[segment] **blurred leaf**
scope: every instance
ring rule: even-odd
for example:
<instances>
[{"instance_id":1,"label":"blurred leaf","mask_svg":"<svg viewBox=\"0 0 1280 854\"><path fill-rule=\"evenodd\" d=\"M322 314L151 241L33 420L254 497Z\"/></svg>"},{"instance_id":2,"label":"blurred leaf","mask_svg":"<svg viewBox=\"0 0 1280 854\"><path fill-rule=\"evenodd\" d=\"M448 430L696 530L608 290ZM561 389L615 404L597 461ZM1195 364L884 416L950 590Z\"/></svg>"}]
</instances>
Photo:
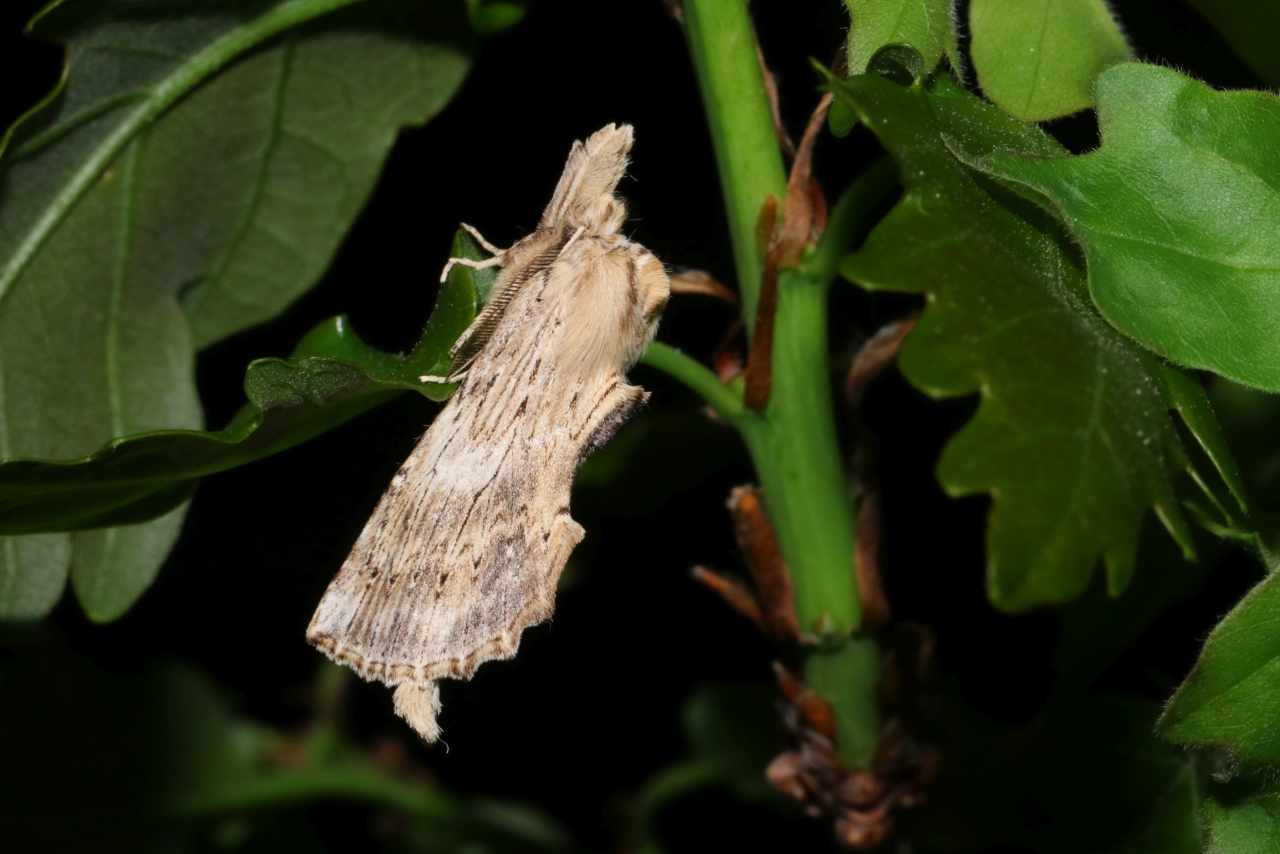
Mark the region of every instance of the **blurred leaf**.
<instances>
[{"instance_id":1,"label":"blurred leaf","mask_svg":"<svg viewBox=\"0 0 1280 854\"><path fill-rule=\"evenodd\" d=\"M1004 845L1033 854L1199 854L1204 839L1198 815L1204 780L1194 757L1157 739L1152 730L1158 707L1152 701L1106 696L1051 707L1036 723L1016 729L957 729L941 747L947 759L938 785L918 814L904 813L908 833L922 851L945 852L1005 850Z\"/></svg>"},{"instance_id":2,"label":"blurred leaf","mask_svg":"<svg viewBox=\"0 0 1280 854\"><path fill-rule=\"evenodd\" d=\"M1102 146L1088 155L1073 157L1061 151L1005 152L985 141L956 138L959 156L974 167L1016 185L1064 219L1087 256L1090 292L1103 315L1119 329L1173 362L1214 371L1239 382L1274 391L1280 386L1280 239L1280 147L1280 97L1256 91L1219 92L1167 68L1126 62L1101 74L1097 87Z\"/></svg>"},{"instance_id":3,"label":"blurred leaf","mask_svg":"<svg viewBox=\"0 0 1280 854\"><path fill-rule=\"evenodd\" d=\"M1094 81L1103 68L1131 57L1126 41L1104 0L973 0L968 17L972 34L971 55L984 95L1011 115L1025 121L1040 121L1068 115L1092 106Z\"/></svg>"},{"instance_id":4,"label":"blurred leaf","mask_svg":"<svg viewBox=\"0 0 1280 854\"><path fill-rule=\"evenodd\" d=\"M1084 697L1114 662L1143 637L1152 624L1176 602L1184 601L1194 594L1228 546L1222 541L1204 537L1199 545L1200 560L1193 562L1182 560L1178 549L1152 519L1143 524L1136 571L1132 583L1120 596L1109 596L1103 584L1093 583L1083 596L1059 610L1060 625L1053 654L1054 694L1062 698Z\"/></svg>"},{"instance_id":5,"label":"blurred leaf","mask_svg":"<svg viewBox=\"0 0 1280 854\"><path fill-rule=\"evenodd\" d=\"M944 53L957 65L958 55L952 7L954 0L844 0L852 17L847 46L849 74L865 73L871 59L884 47L890 45L909 45L919 53L923 61L921 73L929 73L936 67Z\"/></svg>"},{"instance_id":6,"label":"blurred leaf","mask_svg":"<svg viewBox=\"0 0 1280 854\"><path fill-rule=\"evenodd\" d=\"M405 391L415 391L437 401L447 398L454 386L419 382L419 374L448 372L448 349L473 319L491 285L489 272L455 266L439 292L436 307L416 348L404 359L372 348L359 339L343 316L326 321L306 335L290 360L264 359L253 362L246 371L245 388L249 402L224 431L208 432L179 430L157 431L114 440L90 457L71 461L11 460L0 463L0 532L18 534L134 523L168 513L150 524L75 532L80 550L71 559L74 587L91 618L105 621L122 615L151 582L181 522L182 510L172 509L189 495L199 477L255 461L308 440ZM11 555L0 567L32 568L0 576L0 619L36 620L54 605L66 576L40 571L68 557L61 553L31 557L17 550L59 549L66 538L46 536L0 539ZM484 257L469 235L458 233L453 254L471 258ZM160 525L164 537L151 534Z\"/></svg>"},{"instance_id":7,"label":"blurred leaf","mask_svg":"<svg viewBox=\"0 0 1280 854\"><path fill-rule=\"evenodd\" d=\"M287 809L319 801L336 801L389 810L414 820L408 834L416 839L415 851L453 853L469 845L495 852L571 850L572 844L562 829L542 814L523 805L489 800L464 801L429 782L429 772L409 759L400 745L388 741L380 759L342 742L331 727L319 724L301 737L287 736L266 727L236 718L211 684L187 668L172 668L158 686L162 708L173 725L163 737L169 772L163 808L172 819L187 821Z\"/></svg>"},{"instance_id":8,"label":"blurred leaf","mask_svg":"<svg viewBox=\"0 0 1280 854\"><path fill-rule=\"evenodd\" d=\"M1207 18L1241 57L1271 86L1280 86L1280 54L1275 49L1276 34L1280 32L1280 6L1268 0L1188 0L1189 4Z\"/></svg>"},{"instance_id":9,"label":"blurred leaf","mask_svg":"<svg viewBox=\"0 0 1280 854\"><path fill-rule=\"evenodd\" d=\"M1227 749L1241 763L1280 764L1280 632L1275 631L1280 612L1280 575L1272 574L1259 583L1211 632L1192 671L1174 695L1159 722L1162 736L1180 743L1217 746Z\"/></svg>"},{"instance_id":10,"label":"blurred leaf","mask_svg":"<svg viewBox=\"0 0 1280 854\"><path fill-rule=\"evenodd\" d=\"M405 820L398 835L414 845L392 849L456 854L470 848L498 853L567 851L573 848L562 829L536 810L516 803L458 797L431 782L431 771L415 762L402 744L385 740L370 753L344 742L329 725L304 726L302 735L286 734L233 713L219 687L189 665L172 662L150 667L142 676L121 677L49 645L24 649L0 661L0 753L5 760L0 782L0 811L5 850L65 852L221 850L230 835L246 846L237 850L295 850L295 839L285 838L288 848L263 847L290 813L315 804L344 804L397 815ZM367 818L354 830L364 833Z\"/></svg>"},{"instance_id":11,"label":"blurred leaf","mask_svg":"<svg viewBox=\"0 0 1280 854\"><path fill-rule=\"evenodd\" d=\"M838 85L837 95L852 104L898 162L906 195L843 266L844 275L866 287L927 294L927 310L904 344L898 363L911 383L937 398L980 393L983 399L975 417L949 444L937 468L942 484L952 496L989 492L994 500L987 533L989 596L999 608L1019 609L1074 599L1084 591L1100 556L1106 564L1108 592L1123 592L1132 574L1143 514L1152 506L1186 552L1191 551L1190 532L1175 495L1172 478L1188 464L1162 399L1159 365L1104 322L1089 303L1082 269L1063 230L1040 210L966 169L949 154L943 137L963 138L966 144L1051 155L1062 149L1034 126L1023 125L960 89L948 76L906 89L871 74Z\"/></svg>"},{"instance_id":12,"label":"blurred leaf","mask_svg":"<svg viewBox=\"0 0 1280 854\"><path fill-rule=\"evenodd\" d=\"M469 63L466 15L458 5L375 0L329 16L352 0L226 0L213 4L174 0L70 0L47 7L32 24L31 35L67 45L67 68L60 86L7 133L0 163L0 459L79 457L115 437L167 429L198 430L203 421L194 386L194 349L273 316L316 282L367 198L400 126L427 120L456 92ZM0 619L35 619L51 606L70 566L84 609L96 620L121 615L154 577L180 529L180 511L161 519L111 532L94 530L0 550ZM170 510L191 491L177 485L145 511L103 517L93 524L132 522Z\"/></svg>"},{"instance_id":13,"label":"blurred leaf","mask_svg":"<svg viewBox=\"0 0 1280 854\"><path fill-rule=\"evenodd\" d=\"M758 802L778 797L764 777L765 767L785 747L776 736L780 724L775 710L777 697L776 688L768 682L731 683L724 682L704 685L694 690L685 704L682 714L682 727L689 748L686 756L650 777L636 794L631 810L632 838L628 847L640 854L654 854L663 850L656 836L655 820L663 807L696 791L712 788L725 788L742 800Z\"/></svg>"},{"instance_id":14,"label":"blurred leaf","mask_svg":"<svg viewBox=\"0 0 1280 854\"><path fill-rule=\"evenodd\" d=\"M502 2L502 0L466 0L468 14L473 27L478 33L489 34L499 32L513 26L522 20L526 13L526 9L523 3L515 2Z\"/></svg>"}]
</instances>

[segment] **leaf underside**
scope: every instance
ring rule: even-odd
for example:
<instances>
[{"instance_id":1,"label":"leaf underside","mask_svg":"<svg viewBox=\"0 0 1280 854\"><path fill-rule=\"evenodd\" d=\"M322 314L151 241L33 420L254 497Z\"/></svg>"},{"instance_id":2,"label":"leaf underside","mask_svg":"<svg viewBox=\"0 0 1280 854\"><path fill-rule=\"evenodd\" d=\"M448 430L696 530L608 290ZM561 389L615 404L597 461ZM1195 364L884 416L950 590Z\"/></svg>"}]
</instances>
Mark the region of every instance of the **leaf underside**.
<instances>
[{"instance_id":1,"label":"leaf underside","mask_svg":"<svg viewBox=\"0 0 1280 854\"><path fill-rule=\"evenodd\" d=\"M33 36L67 44L67 77L58 90L10 132L0 168L0 459L82 457L115 437L168 429L197 430L203 423L193 377L194 349L274 316L316 282L371 191L398 128L433 116L459 86L469 62L465 10L391 0L375 0L307 25L308 20L347 4L347 0L236 0L208 5L166 0L87 0L51 6L33 25ZM140 526L42 536L28 545L6 539L0 553L0 619L34 620L50 609L69 570L78 596L91 617L106 621L122 614L154 577L180 528L180 510ZM175 486L145 516L179 503L189 491Z\"/></svg>"},{"instance_id":2,"label":"leaf underside","mask_svg":"<svg viewBox=\"0 0 1280 854\"><path fill-rule=\"evenodd\" d=\"M1014 610L1074 599L1085 589L1099 558L1105 562L1109 592L1122 592L1132 575L1140 526L1146 510L1153 507L1187 554L1191 549L1189 529L1174 494L1173 477L1189 465L1167 411L1158 364L1103 321L1089 303L1081 264L1065 232L1033 205L969 171L950 155L944 138L1048 156L1061 152L1059 146L1036 128L1019 123L960 89L948 76L906 88L866 74L836 88L898 162L906 194L859 250L844 261L843 274L864 287L926 294L927 310L901 350L900 365L909 381L935 397L981 394L981 403L973 419L949 442L938 467L939 479L951 495L989 493L993 499L987 535L989 597L997 607Z\"/></svg>"}]
</instances>

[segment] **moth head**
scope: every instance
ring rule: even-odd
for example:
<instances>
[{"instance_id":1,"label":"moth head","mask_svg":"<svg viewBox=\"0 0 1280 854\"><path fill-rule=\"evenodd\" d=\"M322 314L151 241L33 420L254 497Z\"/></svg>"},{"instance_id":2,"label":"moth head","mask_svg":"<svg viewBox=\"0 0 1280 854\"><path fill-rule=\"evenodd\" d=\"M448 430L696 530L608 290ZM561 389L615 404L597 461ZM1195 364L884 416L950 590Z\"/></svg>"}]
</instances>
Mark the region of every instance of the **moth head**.
<instances>
[{"instance_id":1,"label":"moth head","mask_svg":"<svg viewBox=\"0 0 1280 854\"><path fill-rule=\"evenodd\" d=\"M553 196L541 219L540 229L556 231L567 225L584 227L590 234L605 235L617 233L626 219L627 211L625 204L613 194L627 167L629 152L635 138L631 125L611 125L596 132L584 142L575 142Z\"/></svg>"}]
</instances>

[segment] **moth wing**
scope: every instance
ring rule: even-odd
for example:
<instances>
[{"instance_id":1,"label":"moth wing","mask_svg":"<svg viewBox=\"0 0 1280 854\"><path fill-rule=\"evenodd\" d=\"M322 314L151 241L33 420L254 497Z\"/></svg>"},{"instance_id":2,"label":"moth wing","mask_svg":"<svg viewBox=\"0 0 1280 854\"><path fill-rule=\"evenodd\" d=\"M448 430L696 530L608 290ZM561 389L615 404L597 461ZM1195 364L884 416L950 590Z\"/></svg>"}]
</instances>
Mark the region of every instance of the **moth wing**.
<instances>
[{"instance_id":1,"label":"moth wing","mask_svg":"<svg viewBox=\"0 0 1280 854\"><path fill-rule=\"evenodd\" d=\"M583 380L569 393L536 381L540 349L527 343L556 337L555 316L548 315L543 325L505 324L395 477L317 609L306 635L311 643L366 677L395 685L410 681L430 693L428 683L443 677L468 678L483 661L514 656L523 629L551 617L557 580L584 531L569 515L569 493L578 464L590 451L607 441L648 396L612 370Z\"/></svg>"}]
</instances>

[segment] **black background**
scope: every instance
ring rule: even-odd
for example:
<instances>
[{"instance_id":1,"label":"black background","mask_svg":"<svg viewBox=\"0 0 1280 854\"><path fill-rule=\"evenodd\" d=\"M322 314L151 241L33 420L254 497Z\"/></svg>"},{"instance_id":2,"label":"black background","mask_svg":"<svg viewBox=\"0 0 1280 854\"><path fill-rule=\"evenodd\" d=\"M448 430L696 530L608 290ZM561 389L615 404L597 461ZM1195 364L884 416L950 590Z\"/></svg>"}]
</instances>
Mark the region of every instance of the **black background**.
<instances>
[{"instance_id":1,"label":"black background","mask_svg":"<svg viewBox=\"0 0 1280 854\"><path fill-rule=\"evenodd\" d=\"M518 661L485 665L472 683L445 685L443 722L448 749L410 748L451 790L532 801L559 818L591 850L613 848L625 794L683 751L678 711L693 686L713 680L763 680L769 677L769 650L751 628L689 579L692 563L739 568L723 503L730 487L752 479L743 448L732 431L704 420L689 392L643 366L632 375L653 392L652 407L626 429L643 434L617 481L576 491L573 512L589 533L574 561L553 623L526 632ZM501 246L528 232L546 202L570 143L612 120L634 123L638 140L624 192L633 203L632 233L670 265L703 268L732 283L733 271L712 154L686 49L659 0L541 0L518 28L487 41L463 90L436 120L402 134L372 199L321 284L280 319L210 348L199 356L199 384L211 427L220 427L241 404L243 370L251 358L286 355L305 331L328 316L345 312L364 339L387 350L407 351L421 331L456 222L472 222ZM158 660L183 658L215 677L241 713L287 729L304 723L319 655L302 641L310 614L384 486L436 408L407 396L314 441L256 465L206 479L192 505L185 532L157 582L126 617L108 626L90 625L69 595L49 621L0 650L9 667L48 668L49 697L30 701L44 723L30 735L39 747L2 774L22 792L33 822L56 821L63 844L102 849L77 829L79 817L102 806L74 801L77 775L110 752L110 745L69 739L66 729L94 720L94 707L60 708L68 672L133 679ZM871 393L867 414L880 438L887 525L887 588L897 616L936 628L940 671L962 698L998 724L1027 721L1051 692L1057 619L1048 612L1012 617L995 614L984 600L982 530L986 499L947 500L932 475L941 446L972 412L974 400L931 402L891 372ZM1260 573L1241 558L1232 558L1195 596L1172 609L1106 673L1098 688L1163 699L1187 670L1205 633ZM809 55L828 61L839 48L847 18L835 0L759 0L754 5L760 36L780 78L785 119L796 133L817 97ZM671 851L830 848L825 830L793 815L743 807L711 793L668 811L662 825ZM1179 68L1221 87L1260 85L1201 18L1174 0L1114 2L1139 56ZM39 4L9 0L0 9L0 120L7 124L53 85L61 52L20 38L20 28ZM833 381L860 341L913 304L908 299L867 297L840 283L832 306ZM728 307L693 296L673 300L659 337L705 358L731 318ZM383 734L413 744L382 687L352 682L349 729L358 743ZM823 139L817 153L818 174L832 198L877 154L875 141L857 131L846 140ZM301 819L339 851L380 850L362 809L339 807L307 810ZM1089 114L1052 126L1077 151L1095 144Z\"/></svg>"}]
</instances>

